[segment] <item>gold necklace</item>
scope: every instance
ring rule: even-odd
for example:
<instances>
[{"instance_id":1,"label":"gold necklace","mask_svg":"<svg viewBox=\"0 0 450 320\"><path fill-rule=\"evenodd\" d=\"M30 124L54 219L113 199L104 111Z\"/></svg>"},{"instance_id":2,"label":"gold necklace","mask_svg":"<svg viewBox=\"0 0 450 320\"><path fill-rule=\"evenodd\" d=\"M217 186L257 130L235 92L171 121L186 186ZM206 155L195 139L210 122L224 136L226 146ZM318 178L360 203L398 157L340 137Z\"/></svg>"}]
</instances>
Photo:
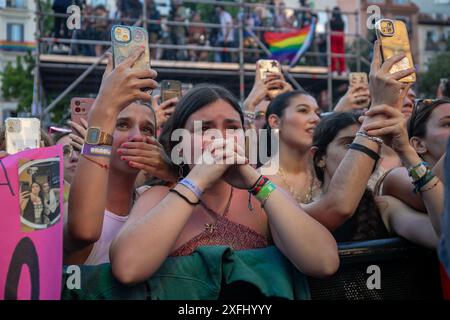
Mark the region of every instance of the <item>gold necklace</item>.
<instances>
[{"instance_id":1,"label":"gold necklace","mask_svg":"<svg viewBox=\"0 0 450 320\"><path fill-rule=\"evenodd\" d=\"M205 223L204 226L204 231L206 231L210 234L214 233L214 232L217 228L218 217L220 216L218 213L211 209L202 201L200 201L200 204L212 218L216 220L212 223ZM223 213L222 217L226 218L231 204L233 193L233 188L232 186L229 198Z\"/></svg>"},{"instance_id":2,"label":"gold necklace","mask_svg":"<svg viewBox=\"0 0 450 320\"><path fill-rule=\"evenodd\" d=\"M278 172L280 177L283 181L283 182L289 189L290 193L299 204L306 204L311 203L313 199L314 179L315 179L313 174L310 174L310 181L308 193L302 198L300 194L294 190L294 188L288 183L286 175L283 169L280 167Z\"/></svg>"}]
</instances>

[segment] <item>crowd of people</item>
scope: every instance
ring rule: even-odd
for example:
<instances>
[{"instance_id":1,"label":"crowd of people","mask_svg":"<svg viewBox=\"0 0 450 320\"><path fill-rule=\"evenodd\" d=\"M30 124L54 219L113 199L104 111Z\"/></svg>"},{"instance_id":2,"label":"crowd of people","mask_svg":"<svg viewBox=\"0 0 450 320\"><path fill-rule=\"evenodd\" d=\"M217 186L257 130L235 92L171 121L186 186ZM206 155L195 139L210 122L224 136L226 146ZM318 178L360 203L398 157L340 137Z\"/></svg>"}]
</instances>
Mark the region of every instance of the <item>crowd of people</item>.
<instances>
[{"instance_id":1,"label":"crowd of people","mask_svg":"<svg viewBox=\"0 0 450 320\"><path fill-rule=\"evenodd\" d=\"M169 257L189 256L201 246L228 246L235 250L247 250L274 246L303 274L314 277L332 276L339 267L337 242L381 239L396 234L427 248L437 249L441 235L450 232L441 225L444 208L444 167L447 142L450 135L450 103L448 83L442 82L434 99L416 100L413 86L400 80L416 71L411 69L390 73L391 67L405 57L398 55L382 62L380 44L375 42L369 84L352 85L331 114L323 116L315 98L307 92L294 89L281 74L271 73L264 79L256 72L254 86L242 106L222 84L196 85L179 100L161 103L145 91L158 88L155 70L138 70L131 68L144 51L140 49L113 69L110 55L101 87L87 121L72 124L72 132L52 137L54 141L64 147L65 208L64 213L64 264L94 265L110 262L113 275L123 284L135 284L151 277ZM257 147L274 151L271 156L279 158L279 169L269 174L262 174L269 163L250 163L244 145L237 142L237 136L225 136L226 131L240 132L249 129L263 130ZM106 150L101 156L91 153L85 146L99 145ZM96 130L103 137L101 141L91 142L90 133ZM180 142L173 137L181 130L190 133ZM224 136L213 138L205 133L214 129ZM4 150L4 137L0 138L0 150ZM174 154L184 159L179 164L174 159ZM0 157L8 156L4 151L0 151ZM195 125L201 120L200 131ZM276 88L277 95L270 94Z\"/></svg>"},{"instance_id":2,"label":"crowd of people","mask_svg":"<svg viewBox=\"0 0 450 320\"><path fill-rule=\"evenodd\" d=\"M239 62L238 54L227 52L225 48L239 48L239 31L238 24L241 20L245 27L251 29L259 40L264 43L264 32L274 28L280 32L288 32L310 26L314 18L318 19L317 15L311 10L309 2L304 0L299 1L300 6L298 10L286 8L284 2L276 3L272 0L266 2L268 6L248 7L243 11L231 12L230 8L222 6L215 7L213 11L209 12L203 8L195 9L190 8L181 0L171 0L170 9L168 16L163 16L154 0L145 0L147 16L147 27L150 44L173 45L188 45L222 47L223 51L209 51L166 48L151 49L151 59L194 61ZM68 6L74 3L82 7L82 17L81 30L77 30L73 33L66 28L63 17L55 16L52 37L80 40L110 41L110 30L112 25L117 24L131 25L137 24L142 27L143 9L142 3L138 0L128 1L116 0L116 11L110 11L103 5L92 6L83 1L75 1L55 0L53 7L54 13L59 14L65 13ZM72 44L57 43L51 46L53 53L61 53L88 56L101 56L107 48L104 44ZM337 6L333 12L331 23L333 34L331 52L339 54L344 53L344 38L343 34L344 24L339 10ZM255 50L244 54L245 62L254 63L265 55L262 51L257 41L244 29L244 48ZM344 56L333 57L333 71L343 73L347 72ZM322 53L326 53L326 42L323 34L318 34L313 45L313 50ZM201 26L205 23L214 23L221 26L216 28ZM320 57L317 62L322 65L326 64L326 57ZM192 25L172 25L167 21L179 23L192 23ZM335 61L339 61L339 67ZM267 28L262 30L257 28Z\"/></svg>"}]
</instances>

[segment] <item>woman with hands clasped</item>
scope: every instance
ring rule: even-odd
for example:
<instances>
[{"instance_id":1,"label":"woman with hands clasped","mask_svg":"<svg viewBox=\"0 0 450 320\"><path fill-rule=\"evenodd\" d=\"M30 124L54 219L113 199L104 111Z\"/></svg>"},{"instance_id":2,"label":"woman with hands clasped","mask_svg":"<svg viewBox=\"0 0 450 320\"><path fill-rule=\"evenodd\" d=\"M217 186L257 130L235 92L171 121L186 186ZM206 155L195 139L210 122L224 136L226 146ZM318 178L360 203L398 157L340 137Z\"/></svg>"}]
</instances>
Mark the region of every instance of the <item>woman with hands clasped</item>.
<instances>
[{"instance_id":1,"label":"woman with hands clasped","mask_svg":"<svg viewBox=\"0 0 450 320\"><path fill-rule=\"evenodd\" d=\"M108 57L108 63L99 92L89 116L86 130L80 126L75 128L82 139L72 136L73 144L81 149L77 170L72 182L69 200L68 218L64 230L64 247L65 251L64 262L68 264L97 264L109 262L109 245L128 218L134 199L134 183L139 172L143 170L154 176L164 179L173 180L162 148L154 137L156 128L154 111L141 102L151 102L151 96L140 89L147 88L154 89L158 84L153 80L157 73L152 70L139 70L131 68L144 51L140 49L113 70L111 56Z\"/></svg>"},{"instance_id":2,"label":"woman with hands clasped","mask_svg":"<svg viewBox=\"0 0 450 320\"><path fill-rule=\"evenodd\" d=\"M179 145L170 138L178 128L190 134L183 137L181 153L185 158L180 168L184 178L172 188L165 186L154 186L140 197L133 208L129 218L111 247L111 262L113 274L121 282L130 284L142 281L152 276L169 256L189 256L198 246L227 246L237 250L263 248L274 244L300 271L308 275L320 277L331 275L337 270L339 263L336 243L326 228L306 214L289 195L252 167L246 160L244 150L235 140L234 134L226 135L227 130L239 131L243 129L243 115L237 100L223 87L212 85L202 85L192 89L180 100L174 113L160 135L167 154L180 153ZM193 146L199 146L203 161L198 161L185 153ZM212 128L218 130L225 138L209 139L205 133ZM194 129L196 121L202 121L201 131Z\"/></svg>"}]
</instances>

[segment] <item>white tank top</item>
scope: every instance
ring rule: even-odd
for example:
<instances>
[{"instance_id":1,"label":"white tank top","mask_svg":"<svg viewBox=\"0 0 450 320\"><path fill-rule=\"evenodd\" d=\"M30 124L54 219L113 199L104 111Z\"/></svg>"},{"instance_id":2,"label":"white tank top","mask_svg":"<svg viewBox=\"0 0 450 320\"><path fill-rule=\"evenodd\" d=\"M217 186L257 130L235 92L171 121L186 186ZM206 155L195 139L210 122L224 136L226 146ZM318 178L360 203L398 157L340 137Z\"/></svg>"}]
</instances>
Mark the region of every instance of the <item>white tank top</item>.
<instances>
[{"instance_id":1,"label":"white tank top","mask_svg":"<svg viewBox=\"0 0 450 320\"><path fill-rule=\"evenodd\" d=\"M104 218L102 232L100 238L94 245L89 255L84 264L87 265L97 265L110 262L109 256L109 252L110 246L112 242L115 238L120 230L123 226L128 218L128 216L120 216L106 210L105 209Z\"/></svg>"}]
</instances>

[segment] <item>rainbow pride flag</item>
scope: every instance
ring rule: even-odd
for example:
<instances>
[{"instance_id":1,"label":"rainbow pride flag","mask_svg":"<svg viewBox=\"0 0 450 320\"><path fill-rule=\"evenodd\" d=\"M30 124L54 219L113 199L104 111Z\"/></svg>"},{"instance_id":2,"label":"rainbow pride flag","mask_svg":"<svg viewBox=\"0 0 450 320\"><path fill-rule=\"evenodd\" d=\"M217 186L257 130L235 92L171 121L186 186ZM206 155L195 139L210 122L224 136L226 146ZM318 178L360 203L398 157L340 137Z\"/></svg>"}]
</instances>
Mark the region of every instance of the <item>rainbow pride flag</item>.
<instances>
[{"instance_id":1,"label":"rainbow pride flag","mask_svg":"<svg viewBox=\"0 0 450 320\"><path fill-rule=\"evenodd\" d=\"M23 42L7 41L1 40L0 43L0 50L7 51L13 51L18 52L29 51L34 50L36 46L35 42Z\"/></svg>"},{"instance_id":2,"label":"rainbow pride flag","mask_svg":"<svg viewBox=\"0 0 450 320\"><path fill-rule=\"evenodd\" d=\"M310 47L314 36L316 23L316 19L314 17L311 25L301 29L297 29L291 32L264 32L264 39L268 45L271 53L270 59L278 60L282 63L288 63L291 67L295 65L302 56Z\"/></svg>"}]
</instances>

